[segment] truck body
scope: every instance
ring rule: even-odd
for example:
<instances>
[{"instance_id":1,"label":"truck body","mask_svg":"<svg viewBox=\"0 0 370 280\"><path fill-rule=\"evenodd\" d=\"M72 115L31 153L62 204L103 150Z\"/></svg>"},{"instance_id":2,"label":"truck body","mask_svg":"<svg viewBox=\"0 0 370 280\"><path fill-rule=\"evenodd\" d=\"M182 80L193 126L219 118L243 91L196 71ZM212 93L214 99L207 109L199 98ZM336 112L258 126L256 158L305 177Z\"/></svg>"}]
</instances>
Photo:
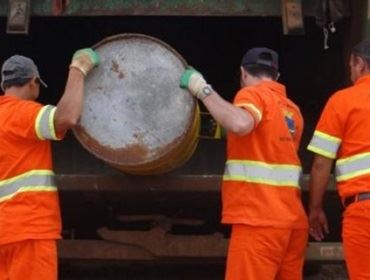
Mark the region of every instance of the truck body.
<instances>
[{"instance_id":1,"label":"truck body","mask_svg":"<svg viewBox=\"0 0 370 280\"><path fill-rule=\"evenodd\" d=\"M50 86L41 92L40 103L56 104L63 92L70 59L75 49L94 45L106 37L123 33L139 33L155 37L167 43L179 52L187 62L199 70L222 97L231 101L239 88L239 67L241 58L247 49L257 46L266 46L276 50L280 55L281 82L287 86L288 96L300 107L305 120L305 128L300 151L304 173L302 181L303 201L307 203L307 182L312 156L306 149L323 106L330 95L337 90L349 84L347 60L352 46L367 34L368 19L367 15L368 1L328 1L339 6L336 16L325 17L326 10L322 7L323 1L285 0L263 1L106 1L58 0L10 1L0 0L0 62L16 53L32 57L38 66L42 77ZM68 133L64 141L53 144L55 170L60 191L63 220L63 241L59 243L60 257L63 261L86 260L110 260L136 262L196 261L202 259L223 263L226 253L229 228L220 224L221 203L220 187L225 159L225 139L201 139L194 154L186 164L169 173L149 176L136 176L123 173L91 155L81 146L72 133ZM343 261L340 243L340 224L342 207L335 191L335 183L332 178L325 201L325 207L328 211L331 230L326 243L316 243L311 241L307 251L307 259L315 261ZM11 17L19 12L20 16L17 20Z\"/></svg>"}]
</instances>

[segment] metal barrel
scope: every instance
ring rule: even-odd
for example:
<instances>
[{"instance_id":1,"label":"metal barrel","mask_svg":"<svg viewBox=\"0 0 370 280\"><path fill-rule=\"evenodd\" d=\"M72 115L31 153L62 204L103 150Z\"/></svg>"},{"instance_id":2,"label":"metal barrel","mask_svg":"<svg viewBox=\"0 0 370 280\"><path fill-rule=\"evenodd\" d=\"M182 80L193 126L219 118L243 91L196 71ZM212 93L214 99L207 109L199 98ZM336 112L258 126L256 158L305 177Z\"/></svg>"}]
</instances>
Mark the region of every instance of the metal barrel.
<instances>
[{"instance_id":1,"label":"metal barrel","mask_svg":"<svg viewBox=\"0 0 370 280\"><path fill-rule=\"evenodd\" d=\"M200 127L200 115L198 106L196 101L188 91L179 88L179 79L186 67L186 61L170 46L158 39L140 34L121 34L104 39L93 47L101 58L101 64L88 75L85 85L83 110L79 124L73 131L77 139L89 152L111 165L127 173L143 175L164 173L172 170L184 164L192 155L198 143Z\"/></svg>"}]
</instances>

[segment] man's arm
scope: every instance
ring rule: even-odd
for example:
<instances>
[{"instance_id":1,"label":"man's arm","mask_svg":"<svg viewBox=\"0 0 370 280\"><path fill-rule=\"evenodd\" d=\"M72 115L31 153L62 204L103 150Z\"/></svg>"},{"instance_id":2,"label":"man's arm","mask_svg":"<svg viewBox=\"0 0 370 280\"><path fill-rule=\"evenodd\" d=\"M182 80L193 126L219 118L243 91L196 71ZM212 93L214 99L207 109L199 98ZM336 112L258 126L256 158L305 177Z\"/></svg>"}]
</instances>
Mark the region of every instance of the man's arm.
<instances>
[{"instance_id":1,"label":"man's arm","mask_svg":"<svg viewBox=\"0 0 370 280\"><path fill-rule=\"evenodd\" d=\"M84 86L84 81L85 77L90 71L94 67L99 64L99 56L91 49L82 49L75 52L71 63L67 81L64 93L57 105L54 120L55 130L58 135L62 135L69 129L76 125L80 117L82 110Z\"/></svg>"},{"instance_id":2,"label":"man's arm","mask_svg":"<svg viewBox=\"0 0 370 280\"><path fill-rule=\"evenodd\" d=\"M181 79L180 86L187 89L196 97L202 101L211 114L220 125L228 131L238 135L245 135L249 133L253 130L255 123L253 116L247 111L239 107L237 107L225 100L207 84L201 74L192 69L186 70Z\"/></svg>"},{"instance_id":3,"label":"man's arm","mask_svg":"<svg viewBox=\"0 0 370 280\"><path fill-rule=\"evenodd\" d=\"M64 135L65 131L71 128L76 125L80 116L82 109L83 98L84 84L84 75L79 71L77 69L71 68L69 72L65 90L63 95L59 102L58 102L54 120L55 128L57 135Z\"/></svg>"},{"instance_id":4,"label":"man's arm","mask_svg":"<svg viewBox=\"0 0 370 280\"><path fill-rule=\"evenodd\" d=\"M309 212L310 234L315 240L320 241L324 238L324 233L328 234L329 232L328 224L326 216L323 210L322 205L324 194L326 190L328 183L333 162L333 159L332 159L316 154L313 162L309 184Z\"/></svg>"},{"instance_id":5,"label":"man's arm","mask_svg":"<svg viewBox=\"0 0 370 280\"><path fill-rule=\"evenodd\" d=\"M208 96L202 100L204 104L211 114L220 125L226 129L226 130L238 135L245 135L251 132L254 127L254 120L250 113L243 109L239 107L237 107L223 99L223 98L214 91Z\"/></svg>"}]
</instances>

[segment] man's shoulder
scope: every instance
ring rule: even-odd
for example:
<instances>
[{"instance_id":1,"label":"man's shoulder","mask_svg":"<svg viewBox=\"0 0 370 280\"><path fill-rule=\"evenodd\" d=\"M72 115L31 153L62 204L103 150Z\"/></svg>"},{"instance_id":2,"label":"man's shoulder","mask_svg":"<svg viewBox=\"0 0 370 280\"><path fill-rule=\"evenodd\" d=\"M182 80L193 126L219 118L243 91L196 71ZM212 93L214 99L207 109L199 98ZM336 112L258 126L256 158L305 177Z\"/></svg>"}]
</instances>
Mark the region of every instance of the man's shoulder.
<instances>
[{"instance_id":1,"label":"man's shoulder","mask_svg":"<svg viewBox=\"0 0 370 280\"><path fill-rule=\"evenodd\" d=\"M349 104L352 104L355 96L354 94L357 90L355 85L354 85L336 91L332 94L328 98L326 106L329 107L333 107L337 109L339 108L348 107Z\"/></svg>"},{"instance_id":2,"label":"man's shoulder","mask_svg":"<svg viewBox=\"0 0 370 280\"><path fill-rule=\"evenodd\" d=\"M37 109L42 107L43 105L37 102L32 100L18 99L17 100L13 100L13 104L16 106L17 106L21 107L25 109L29 108L30 109L34 108Z\"/></svg>"},{"instance_id":3,"label":"man's shoulder","mask_svg":"<svg viewBox=\"0 0 370 280\"><path fill-rule=\"evenodd\" d=\"M38 114L43 106L43 105L35 101L30 100L26 100L18 98L4 96L0 98L0 108L1 114L4 116L20 118L20 115L34 116Z\"/></svg>"},{"instance_id":4,"label":"man's shoulder","mask_svg":"<svg viewBox=\"0 0 370 280\"><path fill-rule=\"evenodd\" d=\"M248 86L240 88L236 95L236 96L240 98L247 97L254 97L263 98L263 94L258 86L254 85L255 86Z\"/></svg>"},{"instance_id":5,"label":"man's shoulder","mask_svg":"<svg viewBox=\"0 0 370 280\"><path fill-rule=\"evenodd\" d=\"M242 94L256 91L257 90L253 87L255 86L243 86L245 87L241 87L237 92L237 94Z\"/></svg>"},{"instance_id":6,"label":"man's shoulder","mask_svg":"<svg viewBox=\"0 0 370 280\"><path fill-rule=\"evenodd\" d=\"M350 97L352 95L353 97L353 93L358 91L359 90L359 86L357 85L352 85L336 91L329 97L332 99L341 99Z\"/></svg>"},{"instance_id":7,"label":"man's shoulder","mask_svg":"<svg viewBox=\"0 0 370 280\"><path fill-rule=\"evenodd\" d=\"M0 96L0 103L18 104L30 104L42 106L41 104L37 102L32 100L28 100L24 99L9 95L4 95Z\"/></svg>"},{"instance_id":8,"label":"man's shoulder","mask_svg":"<svg viewBox=\"0 0 370 280\"><path fill-rule=\"evenodd\" d=\"M299 112L300 112L300 109L298 105L293 101L289 98L287 98L287 100L288 106Z\"/></svg>"}]
</instances>

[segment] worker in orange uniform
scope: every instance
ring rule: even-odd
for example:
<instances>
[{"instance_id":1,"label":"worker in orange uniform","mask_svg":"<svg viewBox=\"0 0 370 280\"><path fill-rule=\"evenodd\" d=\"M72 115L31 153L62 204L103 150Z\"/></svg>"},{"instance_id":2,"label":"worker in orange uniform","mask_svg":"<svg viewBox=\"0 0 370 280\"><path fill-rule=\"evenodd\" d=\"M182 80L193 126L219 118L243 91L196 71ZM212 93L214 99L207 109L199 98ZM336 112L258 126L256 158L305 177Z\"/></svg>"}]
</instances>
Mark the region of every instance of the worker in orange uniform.
<instances>
[{"instance_id":1,"label":"worker in orange uniform","mask_svg":"<svg viewBox=\"0 0 370 280\"><path fill-rule=\"evenodd\" d=\"M1 71L1 86L5 95L0 97L0 280L57 280L57 261L56 240L61 237L61 222L57 188L55 184L52 164L50 140L58 140L62 139L66 131L76 124L82 110L84 83L84 78L99 61L98 56L92 49L83 49L77 51L73 56L64 93L57 106L48 105L44 106L34 101L39 97L40 85L46 86L39 74L37 67L31 59L20 55L15 55L9 58L3 63Z\"/></svg>"},{"instance_id":2,"label":"worker in orange uniform","mask_svg":"<svg viewBox=\"0 0 370 280\"><path fill-rule=\"evenodd\" d=\"M286 96L285 87L277 82L278 74L278 56L275 51L265 48L253 48L244 55L241 64L241 88L237 93L232 104L226 101L207 84L202 75L193 69L187 69L181 77L180 86L187 89L205 104L212 115L227 131L227 158L222 186L222 223L233 225L229 246L225 279L230 280L295 280L302 279L302 270L305 248L307 244L308 232L307 218L301 202L299 180L301 172L301 165L297 154L303 127L303 120L298 107Z\"/></svg>"},{"instance_id":3,"label":"worker in orange uniform","mask_svg":"<svg viewBox=\"0 0 370 280\"><path fill-rule=\"evenodd\" d=\"M330 97L322 113L311 141L308 147L315 155L311 172L309 212L310 233L317 241L321 241L329 230L326 216L322 207L323 198L328 182L334 160L336 160L335 173L336 173L337 189L345 209L343 217L342 233L344 249L344 254L349 274L351 280L370 279L370 138L370 40L364 40L354 47L351 53L349 66L350 66L351 79L354 85L339 91Z\"/></svg>"}]
</instances>

